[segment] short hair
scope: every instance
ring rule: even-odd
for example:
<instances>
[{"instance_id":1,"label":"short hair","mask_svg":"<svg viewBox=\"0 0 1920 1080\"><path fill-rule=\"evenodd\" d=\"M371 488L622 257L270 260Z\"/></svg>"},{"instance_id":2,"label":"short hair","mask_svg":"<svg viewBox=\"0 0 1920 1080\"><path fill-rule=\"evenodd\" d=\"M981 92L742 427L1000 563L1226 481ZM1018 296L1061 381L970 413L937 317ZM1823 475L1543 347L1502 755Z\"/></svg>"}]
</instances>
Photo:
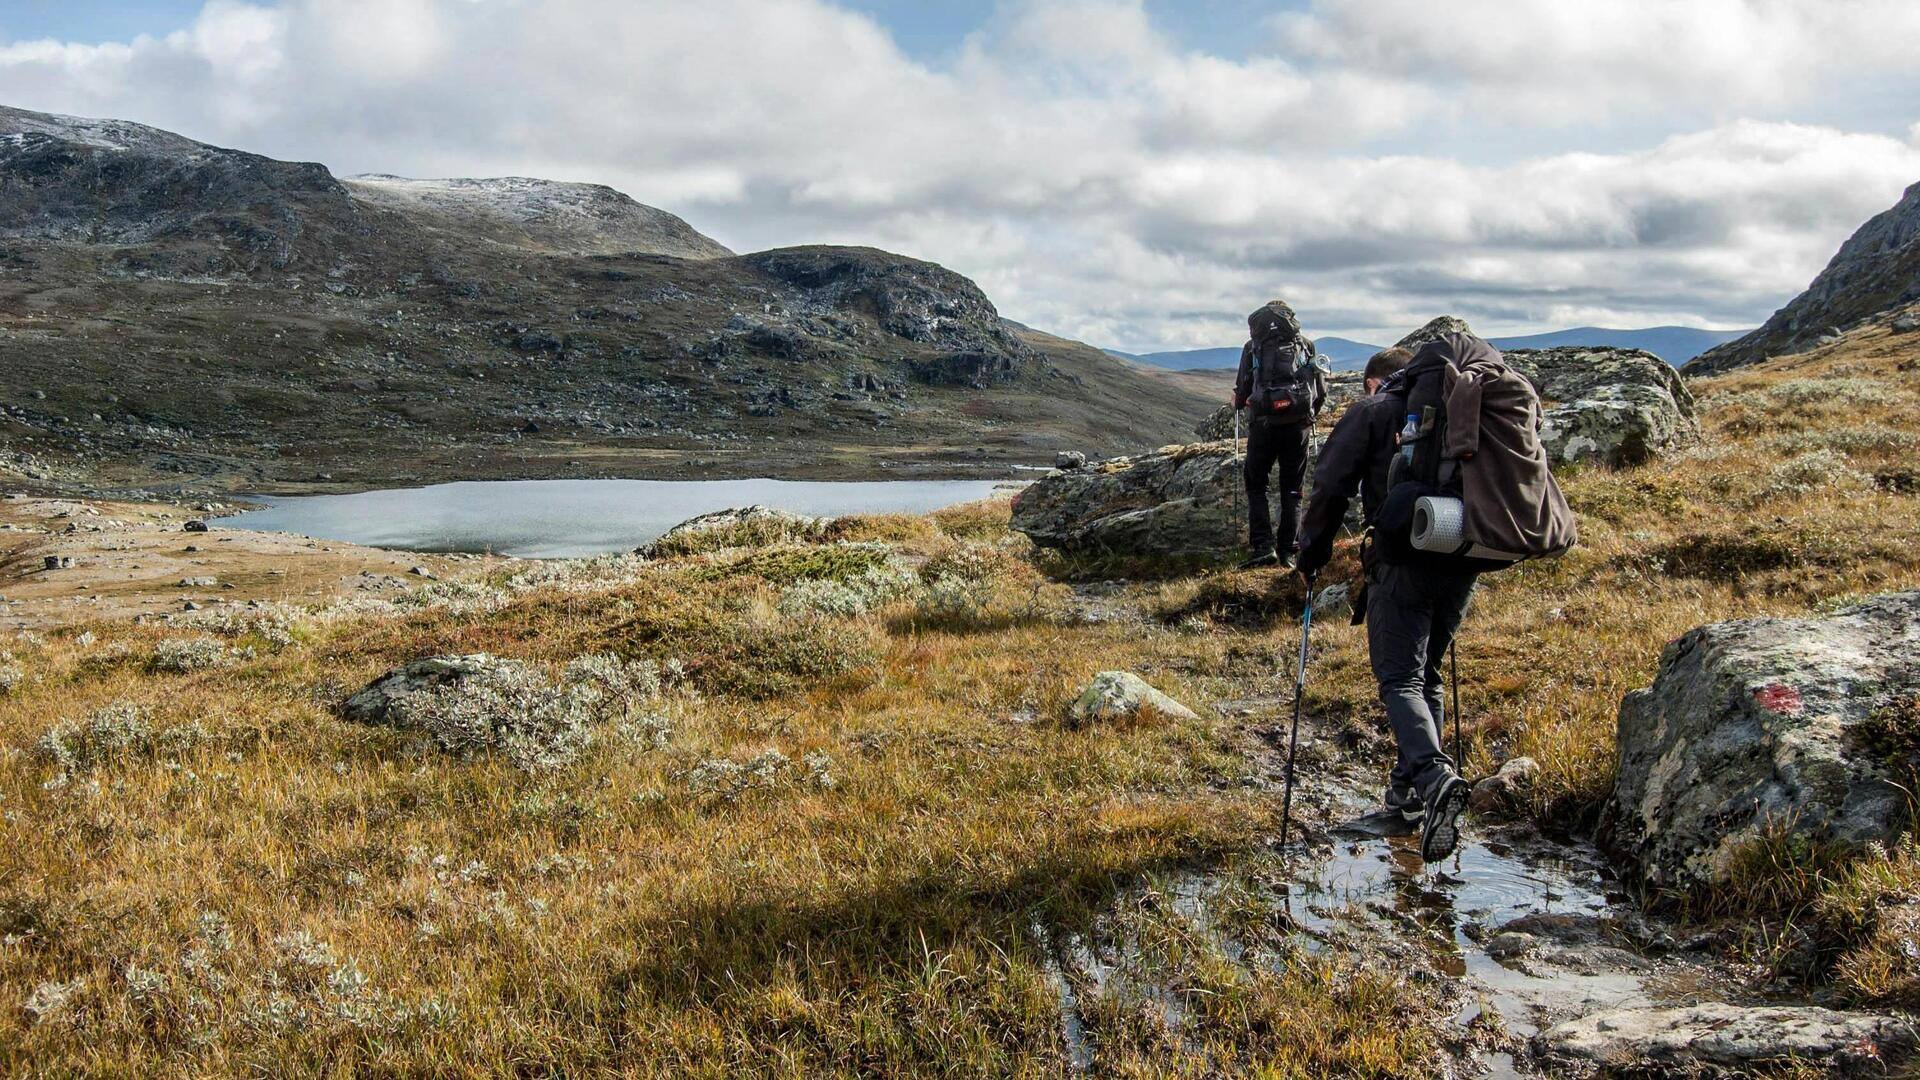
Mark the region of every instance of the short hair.
<instances>
[{"instance_id":1,"label":"short hair","mask_svg":"<svg viewBox=\"0 0 1920 1080\"><path fill-rule=\"evenodd\" d=\"M1398 347L1391 347L1377 352L1368 361L1363 372L1363 379L1385 379L1405 368L1414 357L1410 350Z\"/></svg>"}]
</instances>

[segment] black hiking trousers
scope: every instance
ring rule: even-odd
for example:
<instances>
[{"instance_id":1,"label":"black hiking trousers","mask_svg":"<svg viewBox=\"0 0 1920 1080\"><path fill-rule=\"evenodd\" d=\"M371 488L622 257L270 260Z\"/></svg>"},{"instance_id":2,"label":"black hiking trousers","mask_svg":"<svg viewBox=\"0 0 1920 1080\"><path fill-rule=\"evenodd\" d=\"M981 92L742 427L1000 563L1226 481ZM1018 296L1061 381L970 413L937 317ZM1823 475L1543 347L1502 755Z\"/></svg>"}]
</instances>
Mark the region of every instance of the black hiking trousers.
<instances>
[{"instance_id":1,"label":"black hiking trousers","mask_svg":"<svg viewBox=\"0 0 1920 1080\"><path fill-rule=\"evenodd\" d=\"M1312 425L1305 423L1277 424L1264 417L1255 416L1249 423L1244 471L1244 479L1249 509L1249 546L1255 556L1276 552L1283 558L1293 555L1297 539L1298 520ZM1277 536L1271 513L1269 491L1270 475L1277 464L1279 472L1281 508Z\"/></svg>"},{"instance_id":2,"label":"black hiking trousers","mask_svg":"<svg viewBox=\"0 0 1920 1080\"><path fill-rule=\"evenodd\" d=\"M1442 779L1457 772L1457 765L1443 750L1445 723L1442 662L1463 618L1475 585L1477 571L1419 565L1395 565L1381 562L1369 570L1366 594L1366 620L1371 667L1399 749L1391 780L1393 787L1412 786L1426 800Z\"/></svg>"}]
</instances>

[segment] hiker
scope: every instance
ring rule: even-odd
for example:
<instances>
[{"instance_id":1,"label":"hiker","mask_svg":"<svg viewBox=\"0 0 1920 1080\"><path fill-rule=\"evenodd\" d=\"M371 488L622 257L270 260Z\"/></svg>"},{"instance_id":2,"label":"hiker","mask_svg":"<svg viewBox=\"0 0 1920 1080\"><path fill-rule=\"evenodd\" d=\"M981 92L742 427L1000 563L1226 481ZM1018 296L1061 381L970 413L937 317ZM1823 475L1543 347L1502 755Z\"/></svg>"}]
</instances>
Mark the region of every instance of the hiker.
<instances>
[{"instance_id":1,"label":"hiker","mask_svg":"<svg viewBox=\"0 0 1920 1080\"><path fill-rule=\"evenodd\" d=\"M1306 511L1297 570L1310 581L1328 562L1351 497L1358 491L1368 529L1361 553L1366 578L1355 604L1355 620L1366 622L1371 666L1399 750L1384 799L1387 810L1421 826L1421 856L1434 862L1453 852L1470 789L1441 745L1444 722L1441 663L1463 619L1479 574L1524 558L1558 555L1574 543L1573 518L1550 474L1538 434L1541 412L1536 392L1487 342L1468 334L1446 334L1412 352L1388 348L1370 359L1362 375L1369 395L1350 408L1335 425L1318 458L1313 496ZM1438 517L1431 500L1438 497L1460 506L1464 531L1441 550L1416 548L1416 516Z\"/></svg>"},{"instance_id":2,"label":"hiker","mask_svg":"<svg viewBox=\"0 0 1920 1080\"><path fill-rule=\"evenodd\" d=\"M1248 316L1250 338L1242 350L1232 403L1234 409L1248 412L1248 438L1243 473L1249 506L1249 544L1252 553L1240 568L1292 563L1312 426L1327 398L1327 370L1312 341L1304 336L1293 310L1285 302L1274 299ZM1281 480L1281 510L1277 533L1272 520L1268 491L1270 474L1277 465Z\"/></svg>"}]
</instances>

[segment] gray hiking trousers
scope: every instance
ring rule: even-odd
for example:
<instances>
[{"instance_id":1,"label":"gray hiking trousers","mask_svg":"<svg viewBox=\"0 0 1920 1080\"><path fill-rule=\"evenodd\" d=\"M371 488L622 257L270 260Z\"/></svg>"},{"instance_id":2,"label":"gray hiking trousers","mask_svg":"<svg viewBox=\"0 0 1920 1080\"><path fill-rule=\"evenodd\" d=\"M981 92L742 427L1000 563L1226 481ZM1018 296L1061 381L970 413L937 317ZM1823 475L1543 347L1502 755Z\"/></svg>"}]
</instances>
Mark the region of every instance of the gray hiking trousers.
<instances>
[{"instance_id":1,"label":"gray hiking trousers","mask_svg":"<svg viewBox=\"0 0 1920 1080\"><path fill-rule=\"evenodd\" d=\"M1366 600L1366 620L1371 665L1399 750L1391 781L1396 787L1411 785L1426 799L1443 778L1456 772L1458 766L1444 753L1444 682L1441 665L1471 598L1478 572L1380 563L1370 571Z\"/></svg>"}]
</instances>

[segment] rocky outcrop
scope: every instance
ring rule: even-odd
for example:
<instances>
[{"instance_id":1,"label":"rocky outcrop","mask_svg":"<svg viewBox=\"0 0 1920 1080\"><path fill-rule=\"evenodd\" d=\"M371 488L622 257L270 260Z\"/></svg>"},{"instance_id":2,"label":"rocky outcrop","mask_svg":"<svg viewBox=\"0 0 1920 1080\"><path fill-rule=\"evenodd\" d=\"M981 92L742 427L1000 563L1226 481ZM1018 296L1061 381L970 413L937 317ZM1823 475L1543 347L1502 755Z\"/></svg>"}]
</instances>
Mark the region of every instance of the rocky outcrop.
<instances>
[{"instance_id":1,"label":"rocky outcrop","mask_svg":"<svg viewBox=\"0 0 1920 1080\"><path fill-rule=\"evenodd\" d=\"M1191 720L1198 718L1191 709L1155 688L1136 675L1122 671L1105 671L1097 674L1068 708L1068 720L1076 726L1148 718Z\"/></svg>"},{"instance_id":2,"label":"rocky outcrop","mask_svg":"<svg viewBox=\"0 0 1920 1080\"><path fill-rule=\"evenodd\" d=\"M1721 1075L1708 1070L1731 1070L1742 1076L1762 1068L1818 1067L1835 1076L1876 1072L1904 1058L1915 1045L1913 1024L1893 1017L1844 1013L1808 1006L1750 1006L1711 1002L1684 1008L1629 1007L1595 1012L1555 1026L1539 1035L1534 1043L1541 1054L1579 1076L1611 1076L1621 1069L1631 1070L1628 1075Z\"/></svg>"},{"instance_id":3,"label":"rocky outcrop","mask_svg":"<svg viewBox=\"0 0 1920 1080\"><path fill-rule=\"evenodd\" d=\"M1075 470L1050 472L1018 494L1012 508L1012 527L1042 545L1081 553L1206 558L1239 550L1244 543L1244 500L1239 469L1227 442L1165 447L1147 454L1094 463Z\"/></svg>"},{"instance_id":4,"label":"rocky outcrop","mask_svg":"<svg viewBox=\"0 0 1920 1080\"><path fill-rule=\"evenodd\" d=\"M1636 349L1562 347L1543 350L1514 350L1503 354L1510 365L1533 383L1543 402L1542 441L1555 465L1588 462L1617 466L1639 464L1692 440L1698 431L1694 399L1676 370L1652 354Z\"/></svg>"},{"instance_id":5,"label":"rocky outcrop","mask_svg":"<svg viewBox=\"0 0 1920 1080\"><path fill-rule=\"evenodd\" d=\"M745 256L742 261L800 293L797 312L856 311L870 313L884 332L938 350L935 354L909 362L909 376L929 384L982 386L1011 379L1037 357L999 316L994 306L971 280L937 265L867 248L835 247L794 247Z\"/></svg>"},{"instance_id":6,"label":"rocky outcrop","mask_svg":"<svg viewBox=\"0 0 1920 1080\"><path fill-rule=\"evenodd\" d=\"M1601 820L1601 842L1633 872L1657 888L1687 888L1721 881L1741 850L1769 830L1783 830L1813 843L1890 843L1912 824L1908 820L1910 773L1920 762L1920 591L1883 595L1826 618L1748 620L1710 624L1690 631L1666 647L1653 686L1626 695L1618 718L1619 774Z\"/></svg>"},{"instance_id":7,"label":"rocky outcrop","mask_svg":"<svg viewBox=\"0 0 1920 1080\"><path fill-rule=\"evenodd\" d=\"M1763 360L1770 356L1804 351L1863 321L1920 300L1920 182L1907 188L1900 202L1866 222L1843 245L1808 289L1775 313L1762 327L1743 337L1702 353L1683 368L1688 375L1713 374Z\"/></svg>"},{"instance_id":8,"label":"rocky outcrop","mask_svg":"<svg viewBox=\"0 0 1920 1080\"><path fill-rule=\"evenodd\" d=\"M1465 320L1454 316L1441 316L1433 319L1423 326L1400 339L1394 347L1416 352L1424 344L1437 340L1447 334L1472 334L1473 332Z\"/></svg>"}]
</instances>

